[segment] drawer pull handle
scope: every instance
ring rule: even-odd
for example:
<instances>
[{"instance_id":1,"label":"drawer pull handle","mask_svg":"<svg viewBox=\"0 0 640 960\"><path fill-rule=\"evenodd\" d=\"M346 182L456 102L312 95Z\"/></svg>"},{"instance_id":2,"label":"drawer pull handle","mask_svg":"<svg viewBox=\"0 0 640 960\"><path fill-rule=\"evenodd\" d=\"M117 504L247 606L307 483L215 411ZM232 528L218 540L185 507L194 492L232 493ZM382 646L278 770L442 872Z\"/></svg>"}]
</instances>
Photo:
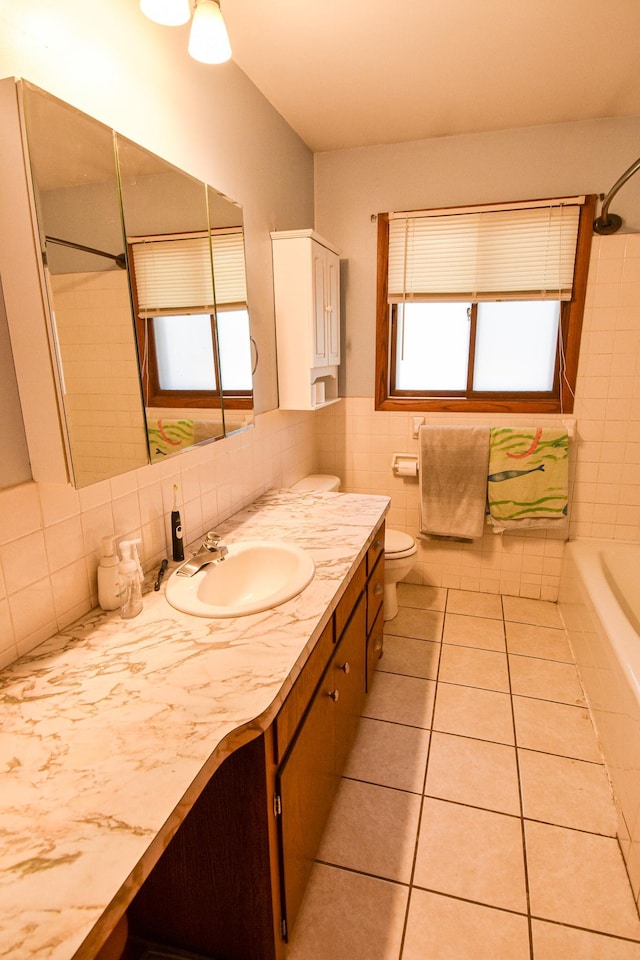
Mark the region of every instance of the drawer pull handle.
<instances>
[{"instance_id":1,"label":"drawer pull handle","mask_svg":"<svg viewBox=\"0 0 640 960\"><path fill-rule=\"evenodd\" d=\"M334 703L338 701L339 697L339 691L338 689L334 689L327 694Z\"/></svg>"},{"instance_id":2,"label":"drawer pull handle","mask_svg":"<svg viewBox=\"0 0 640 960\"><path fill-rule=\"evenodd\" d=\"M374 540L374 546L377 551L381 550L383 546L383 541L379 539L378 538L375 542Z\"/></svg>"},{"instance_id":3,"label":"drawer pull handle","mask_svg":"<svg viewBox=\"0 0 640 960\"><path fill-rule=\"evenodd\" d=\"M350 672L350 666L349 662L344 662L346 663L341 664L339 668L341 670L346 674L348 675Z\"/></svg>"},{"instance_id":4,"label":"drawer pull handle","mask_svg":"<svg viewBox=\"0 0 640 960\"><path fill-rule=\"evenodd\" d=\"M378 597L382 595L384 591L384 585L381 583L376 583L374 589L374 597Z\"/></svg>"}]
</instances>

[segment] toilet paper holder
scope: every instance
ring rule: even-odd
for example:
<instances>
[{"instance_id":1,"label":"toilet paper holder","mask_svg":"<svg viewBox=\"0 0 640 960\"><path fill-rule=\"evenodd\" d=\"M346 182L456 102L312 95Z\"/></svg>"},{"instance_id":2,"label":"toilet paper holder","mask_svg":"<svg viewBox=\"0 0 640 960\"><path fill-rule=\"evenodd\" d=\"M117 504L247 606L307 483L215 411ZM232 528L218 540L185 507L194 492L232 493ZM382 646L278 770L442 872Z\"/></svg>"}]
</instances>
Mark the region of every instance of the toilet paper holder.
<instances>
[{"instance_id":1,"label":"toilet paper holder","mask_svg":"<svg viewBox=\"0 0 640 960\"><path fill-rule=\"evenodd\" d=\"M394 453L392 456L392 471L395 476L404 477L417 477L419 468L418 456L414 454L404 453Z\"/></svg>"}]
</instances>

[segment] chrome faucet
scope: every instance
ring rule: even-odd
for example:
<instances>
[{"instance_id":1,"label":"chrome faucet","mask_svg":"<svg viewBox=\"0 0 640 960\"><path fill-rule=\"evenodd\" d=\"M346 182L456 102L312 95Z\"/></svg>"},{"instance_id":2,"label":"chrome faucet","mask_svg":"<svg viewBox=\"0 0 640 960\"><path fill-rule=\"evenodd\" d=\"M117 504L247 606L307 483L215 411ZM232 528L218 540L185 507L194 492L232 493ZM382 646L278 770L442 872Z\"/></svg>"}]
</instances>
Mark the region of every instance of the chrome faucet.
<instances>
[{"instance_id":1,"label":"chrome faucet","mask_svg":"<svg viewBox=\"0 0 640 960\"><path fill-rule=\"evenodd\" d=\"M209 531L198 551L177 570L177 575L191 577L197 573L204 566L212 562L222 561L228 552L228 548L222 543L220 535L213 531Z\"/></svg>"}]
</instances>

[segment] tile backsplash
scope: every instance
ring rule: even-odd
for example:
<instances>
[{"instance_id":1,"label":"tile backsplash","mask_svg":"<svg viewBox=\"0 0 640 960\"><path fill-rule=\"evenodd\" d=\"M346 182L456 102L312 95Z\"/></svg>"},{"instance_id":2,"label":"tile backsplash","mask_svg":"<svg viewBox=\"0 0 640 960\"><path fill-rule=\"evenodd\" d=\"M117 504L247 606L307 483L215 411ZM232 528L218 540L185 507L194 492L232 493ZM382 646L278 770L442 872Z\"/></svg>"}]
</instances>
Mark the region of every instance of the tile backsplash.
<instances>
[{"instance_id":1,"label":"tile backsplash","mask_svg":"<svg viewBox=\"0 0 640 960\"><path fill-rule=\"evenodd\" d=\"M418 528L418 485L415 480L393 477L390 455L418 449L412 434L412 414L375 411L372 397L347 398L316 413L274 411L257 417L254 428L170 459L76 491L69 486L33 482L0 492L0 667L7 664L96 605L96 572L102 536L141 534L144 569L150 569L166 555L170 542L169 519L175 482L179 487L179 501L187 543L272 487L288 486L310 471L338 473L343 491L388 494L392 502L387 523L415 535ZM640 234L594 237L574 413L577 428L571 446L570 489L570 535L640 541ZM565 542L557 536L536 534L496 536L489 530L474 544L419 542L419 553L409 579L419 583L552 600L556 600ZM491 417L492 423L537 424L531 417ZM465 422L488 422L486 416L465 417ZM445 422L445 414L429 416L429 422ZM563 421L558 417L544 419L551 425Z\"/></svg>"},{"instance_id":2,"label":"tile backsplash","mask_svg":"<svg viewBox=\"0 0 640 960\"><path fill-rule=\"evenodd\" d=\"M0 669L97 605L96 572L103 535L114 534L121 539L133 535L142 536L142 561L146 571L167 556L171 541L169 524L174 484L179 486L178 500L187 544L270 488L288 486L316 468L312 413L274 411L256 417L254 428L144 468L77 490L61 484L29 483L0 492Z\"/></svg>"},{"instance_id":3,"label":"tile backsplash","mask_svg":"<svg viewBox=\"0 0 640 960\"><path fill-rule=\"evenodd\" d=\"M570 536L640 540L640 235L632 234L593 238L592 252L574 411L576 426L570 454ZM319 469L342 476L344 489L354 492L387 494L393 500L387 523L415 536L418 528L418 480L394 477L391 471L392 453L417 452L417 440L412 439L413 413L375 411L373 398L349 398L320 412L317 429ZM488 529L482 539L471 544L418 541L419 553L409 580L433 585L556 600L565 543L556 534L495 535ZM557 425L563 417L497 417L432 414L424 422L487 423L494 425Z\"/></svg>"}]
</instances>

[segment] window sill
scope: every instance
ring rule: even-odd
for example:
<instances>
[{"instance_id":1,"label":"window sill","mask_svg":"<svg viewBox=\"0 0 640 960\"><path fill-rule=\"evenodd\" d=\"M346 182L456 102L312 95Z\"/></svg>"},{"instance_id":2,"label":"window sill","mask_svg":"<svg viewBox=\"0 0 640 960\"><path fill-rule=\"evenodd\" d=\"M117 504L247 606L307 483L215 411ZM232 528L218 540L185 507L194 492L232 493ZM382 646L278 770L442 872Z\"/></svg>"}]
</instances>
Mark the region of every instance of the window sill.
<instances>
[{"instance_id":1,"label":"window sill","mask_svg":"<svg viewBox=\"0 0 640 960\"><path fill-rule=\"evenodd\" d=\"M377 401L375 409L380 411L481 413L486 412L498 413L537 414L571 414L573 410L573 401L571 397L562 404L558 399L523 399L519 400L448 398L431 399L411 397L395 397Z\"/></svg>"}]
</instances>

